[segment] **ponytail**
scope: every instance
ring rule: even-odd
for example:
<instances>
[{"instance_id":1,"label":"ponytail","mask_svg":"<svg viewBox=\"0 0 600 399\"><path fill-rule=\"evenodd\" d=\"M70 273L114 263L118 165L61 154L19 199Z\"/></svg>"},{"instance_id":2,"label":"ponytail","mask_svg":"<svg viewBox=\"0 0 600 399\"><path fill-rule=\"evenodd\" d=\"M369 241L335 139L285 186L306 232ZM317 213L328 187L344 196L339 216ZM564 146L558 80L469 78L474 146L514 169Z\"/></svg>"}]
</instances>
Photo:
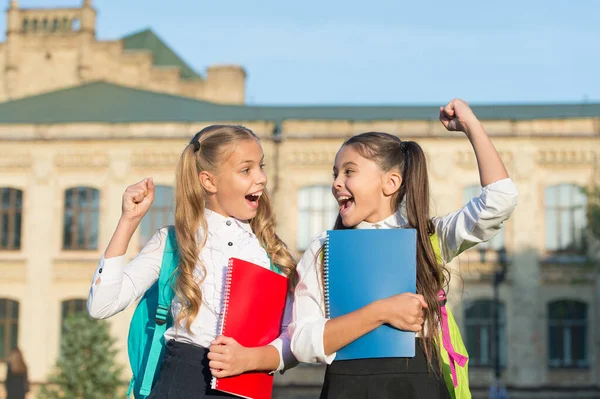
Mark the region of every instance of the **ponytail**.
<instances>
[{"instance_id":1,"label":"ponytail","mask_svg":"<svg viewBox=\"0 0 600 399\"><path fill-rule=\"evenodd\" d=\"M202 300L202 294L199 283L194 280L194 272L199 256L199 252L206 240L206 234L203 234L203 243L199 246L197 240L197 234L199 227L202 231L207 232L207 224L205 216L205 192L198 180L197 154L194 146L191 142L184 150L177 166L176 175L175 206L175 228L180 259L175 291L183 305L181 311L177 316L176 325L178 325L183 321L189 333L192 321L199 312ZM202 281L206 275L206 268L200 261L202 270Z\"/></svg>"}]
</instances>

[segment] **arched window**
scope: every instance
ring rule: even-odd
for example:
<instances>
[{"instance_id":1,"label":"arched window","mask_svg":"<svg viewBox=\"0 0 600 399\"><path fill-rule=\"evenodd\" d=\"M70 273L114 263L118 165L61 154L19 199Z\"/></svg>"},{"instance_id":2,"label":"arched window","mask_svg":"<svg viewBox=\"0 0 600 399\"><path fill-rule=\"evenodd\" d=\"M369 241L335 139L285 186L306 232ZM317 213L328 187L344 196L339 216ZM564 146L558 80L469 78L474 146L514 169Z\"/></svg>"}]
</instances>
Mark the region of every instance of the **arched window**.
<instances>
[{"instance_id":1,"label":"arched window","mask_svg":"<svg viewBox=\"0 0 600 399\"><path fill-rule=\"evenodd\" d=\"M548 304L548 323L549 367L554 368L585 368L589 366L588 357L588 318L587 311L588 307L586 303L570 300L561 300L552 302Z\"/></svg>"},{"instance_id":2,"label":"arched window","mask_svg":"<svg viewBox=\"0 0 600 399\"><path fill-rule=\"evenodd\" d=\"M23 194L21 190L4 187L0 189L0 250L19 250L21 247L22 211L23 213Z\"/></svg>"},{"instance_id":3,"label":"arched window","mask_svg":"<svg viewBox=\"0 0 600 399\"><path fill-rule=\"evenodd\" d=\"M470 356L470 365L477 367L493 367L494 363L493 347L495 338L493 306L494 302L491 300L479 300L471 303L466 306L465 311L466 344L468 352ZM504 304L499 302L499 334L500 332L499 346L500 366L506 367L506 320Z\"/></svg>"},{"instance_id":4,"label":"arched window","mask_svg":"<svg viewBox=\"0 0 600 399\"><path fill-rule=\"evenodd\" d=\"M65 190L65 206L63 236L63 249L68 250L97 250L99 229L99 205L100 195L98 190L90 187L78 187Z\"/></svg>"},{"instance_id":5,"label":"arched window","mask_svg":"<svg viewBox=\"0 0 600 399\"><path fill-rule=\"evenodd\" d=\"M166 186L155 186L155 199L148 212L142 220L140 234L140 244L144 245L159 228L174 224L174 191L172 187Z\"/></svg>"},{"instance_id":6,"label":"arched window","mask_svg":"<svg viewBox=\"0 0 600 399\"><path fill-rule=\"evenodd\" d=\"M10 351L18 346L19 309L19 302L5 298L0 298L0 359L6 359L10 353Z\"/></svg>"},{"instance_id":7,"label":"arched window","mask_svg":"<svg viewBox=\"0 0 600 399\"><path fill-rule=\"evenodd\" d=\"M586 214L587 197L578 186L570 184L561 184L546 188L544 197L545 207L546 233L546 250L557 253L582 253L585 249L585 230L587 225Z\"/></svg>"}]
</instances>

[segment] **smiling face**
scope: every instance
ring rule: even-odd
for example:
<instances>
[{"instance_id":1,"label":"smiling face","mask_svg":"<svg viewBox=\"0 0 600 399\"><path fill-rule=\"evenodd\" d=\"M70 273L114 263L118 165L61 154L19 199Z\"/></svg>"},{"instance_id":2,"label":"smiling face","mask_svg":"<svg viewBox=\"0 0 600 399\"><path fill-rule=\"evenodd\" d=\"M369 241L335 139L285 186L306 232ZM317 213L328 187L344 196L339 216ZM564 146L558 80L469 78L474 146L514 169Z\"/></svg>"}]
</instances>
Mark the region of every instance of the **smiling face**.
<instances>
[{"instance_id":1,"label":"smiling face","mask_svg":"<svg viewBox=\"0 0 600 399\"><path fill-rule=\"evenodd\" d=\"M250 138L235 144L219 167L216 173L202 172L200 178L209 194L206 203L207 208L224 216L244 220L252 219L256 215L260 199L267 182L267 177L263 168L264 155L258 139Z\"/></svg>"},{"instance_id":2,"label":"smiling face","mask_svg":"<svg viewBox=\"0 0 600 399\"><path fill-rule=\"evenodd\" d=\"M376 162L362 156L353 145L344 145L337 153L333 170L334 178L332 192L340 207L340 216L345 227L353 227L364 221L372 223L381 221L394 213L392 205L392 194L398 190L401 180L398 172L394 171L388 172L382 171Z\"/></svg>"}]
</instances>

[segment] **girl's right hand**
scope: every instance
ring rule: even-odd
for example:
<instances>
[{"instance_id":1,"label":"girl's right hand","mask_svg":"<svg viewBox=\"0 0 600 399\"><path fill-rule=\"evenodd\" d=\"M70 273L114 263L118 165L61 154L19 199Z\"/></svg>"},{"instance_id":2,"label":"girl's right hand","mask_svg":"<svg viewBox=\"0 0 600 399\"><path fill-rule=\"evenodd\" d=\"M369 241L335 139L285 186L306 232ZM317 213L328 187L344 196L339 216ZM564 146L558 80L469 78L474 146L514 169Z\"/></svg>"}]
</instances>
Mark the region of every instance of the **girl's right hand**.
<instances>
[{"instance_id":1,"label":"girl's right hand","mask_svg":"<svg viewBox=\"0 0 600 399\"><path fill-rule=\"evenodd\" d=\"M122 204L122 218L132 222L139 222L148 211L154 200L155 187L152 178L146 178L141 181L133 185L128 186L123 195Z\"/></svg>"},{"instance_id":2,"label":"girl's right hand","mask_svg":"<svg viewBox=\"0 0 600 399\"><path fill-rule=\"evenodd\" d=\"M392 326L401 330L417 332L421 331L424 321L424 317L423 308L427 308L427 303L422 295L410 293L404 293L381 300L384 322Z\"/></svg>"}]
</instances>

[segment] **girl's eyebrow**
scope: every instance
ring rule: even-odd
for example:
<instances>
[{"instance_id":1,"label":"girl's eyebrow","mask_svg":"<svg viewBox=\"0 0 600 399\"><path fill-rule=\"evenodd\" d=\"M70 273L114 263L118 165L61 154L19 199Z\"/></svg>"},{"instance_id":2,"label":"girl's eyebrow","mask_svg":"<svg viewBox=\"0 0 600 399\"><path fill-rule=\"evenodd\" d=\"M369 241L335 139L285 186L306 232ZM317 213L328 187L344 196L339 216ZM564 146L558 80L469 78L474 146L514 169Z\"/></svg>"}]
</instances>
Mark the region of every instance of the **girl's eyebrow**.
<instances>
[{"instance_id":1,"label":"girl's eyebrow","mask_svg":"<svg viewBox=\"0 0 600 399\"><path fill-rule=\"evenodd\" d=\"M239 163L239 165L241 165L247 163L254 163L257 161L253 160L244 160ZM264 155L263 155L260 160L259 163L262 163L264 160Z\"/></svg>"}]
</instances>

